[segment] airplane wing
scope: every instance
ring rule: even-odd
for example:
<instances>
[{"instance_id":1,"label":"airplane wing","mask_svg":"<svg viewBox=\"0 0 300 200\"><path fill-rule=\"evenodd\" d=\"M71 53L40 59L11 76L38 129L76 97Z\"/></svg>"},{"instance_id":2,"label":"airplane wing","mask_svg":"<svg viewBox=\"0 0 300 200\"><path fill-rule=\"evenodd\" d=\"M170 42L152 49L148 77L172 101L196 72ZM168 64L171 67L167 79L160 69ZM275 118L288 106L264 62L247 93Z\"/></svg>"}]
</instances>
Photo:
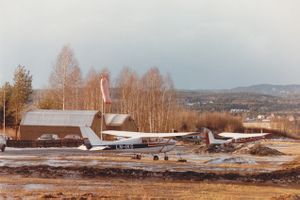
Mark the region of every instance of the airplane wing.
<instances>
[{"instance_id":1,"label":"airplane wing","mask_svg":"<svg viewBox=\"0 0 300 200\"><path fill-rule=\"evenodd\" d=\"M220 136L229 138L238 139L248 138L263 137L269 134L270 133L251 133L253 134L249 133L250 134L246 133L234 133L224 132L219 134L218 135Z\"/></svg>"},{"instance_id":2,"label":"airplane wing","mask_svg":"<svg viewBox=\"0 0 300 200\"><path fill-rule=\"evenodd\" d=\"M106 146L96 146L89 149L86 149L88 148L84 145L82 145L78 147L79 150L83 150L87 151L85 150L96 151L100 151L108 147Z\"/></svg>"},{"instance_id":3,"label":"airplane wing","mask_svg":"<svg viewBox=\"0 0 300 200\"><path fill-rule=\"evenodd\" d=\"M97 147L93 147L89 150L92 151L100 151L108 147L104 146L97 146L99 147L95 146Z\"/></svg>"},{"instance_id":4,"label":"airplane wing","mask_svg":"<svg viewBox=\"0 0 300 200\"><path fill-rule=\"evenodd\" d=\"M101 132L104 134L111 135L119 137L134 138L146 137L150 137L157 138L157 137L162 138L179 137L181 136L197 134L197 132L190 132L172 133L150 133L138 132L122 131L109 130Z\"/></svg>"}]
</instances>

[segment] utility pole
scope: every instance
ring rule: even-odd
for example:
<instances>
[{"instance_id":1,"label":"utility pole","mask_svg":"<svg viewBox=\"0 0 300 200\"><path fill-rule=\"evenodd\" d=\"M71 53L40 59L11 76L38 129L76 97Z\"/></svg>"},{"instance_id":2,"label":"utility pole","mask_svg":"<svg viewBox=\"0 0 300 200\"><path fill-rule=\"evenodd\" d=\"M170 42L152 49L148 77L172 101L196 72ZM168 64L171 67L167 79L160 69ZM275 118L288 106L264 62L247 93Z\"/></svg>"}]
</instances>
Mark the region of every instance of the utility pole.
<instances>
[{"instance_id":1,"label":"utility pole","mask_svg":"<svg viewBox=\"0 0 300 200\"><path fill-rule=\"evenodd\" d=\"M63 70L64 68L64 73L63 76L64 74L63 83L63 110L65 110L65 93L66 79L66 64L65 62L64 66Z\"/></svg>"},{"instance_id":2,"label":"utility pole","mask_svg":"<svg viewBox=\"0 0 300 200\"><path fill-rule=\"evenodd\" d=\"M5 106L6 102L6 88L4 84L3 91L3 131L5 136L6 132L6 104Z\"/></svg>"},{"instance_id":3,"label":"utility pole","mask_svg":"<svg viewBox=\"0 0 300 200\"><path fill-rule=\"evenodd\" d=\"M75 109L78 110L79 110L79 105L78 98L79 100L78 93L78 87L76 84L75 93L76 93L75 96L76 100Z\"/></svg>"},{"instance_id":4,"label":"utility pole","mask_svg":"<svg viewBox=\"0 0 300 200\"><path fill-rule=\"evenodd\" d=\"M104 115L104 101L102 96L101 95L101 90L102 92L101 85L101 78L99 82L100 93L99 93L101 101L101 110L102 108L101 113L101 118L100 133L100 139L103 140L102 132L103 132Z\"/></svg>"}]
</instances>

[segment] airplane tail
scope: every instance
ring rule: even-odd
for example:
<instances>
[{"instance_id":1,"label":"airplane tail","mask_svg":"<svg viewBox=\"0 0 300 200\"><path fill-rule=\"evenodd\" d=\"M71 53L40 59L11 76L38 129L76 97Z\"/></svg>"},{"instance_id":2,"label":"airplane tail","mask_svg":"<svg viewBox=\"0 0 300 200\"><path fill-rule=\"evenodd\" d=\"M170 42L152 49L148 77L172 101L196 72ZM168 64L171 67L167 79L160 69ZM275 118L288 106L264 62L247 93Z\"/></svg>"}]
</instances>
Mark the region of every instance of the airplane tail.
<instances>
[{"instance_id":1,"label":"airplane tail","mask_svg":"<svg viewBox=\"0 0 300 200\"><path fill-rule=\"evenodd\" d=\"M231 138L232 139L216 139L211 131L210 131L205 135L207 136L206 140L206 144L208 145L213 144L226 144L234 142L235 141Z\"/></svg>"},{"instance_id":2,"label":"airplane tail","mask_svg":"<svg viewBox=\"0 0 300 200\"><path fill-rule=\"evenodd\" d=\"M211 144L215 143L216 141L212 132L213 131L209 131L207 134L207 143L208 145Z\"/></svg>"},{"instance_id":3,"label":"airplane tail","mask_svg":"<svg viewBox=\"0 0 300 200\"><path fill-rule=\"evenodd\" d=\"M104 144L103 143L102 139L101 141L100 139L90 127L80 127L81 135L82 133L83 138L88 138L89 141L92 146Z\"/></svg>"}]
</instances>

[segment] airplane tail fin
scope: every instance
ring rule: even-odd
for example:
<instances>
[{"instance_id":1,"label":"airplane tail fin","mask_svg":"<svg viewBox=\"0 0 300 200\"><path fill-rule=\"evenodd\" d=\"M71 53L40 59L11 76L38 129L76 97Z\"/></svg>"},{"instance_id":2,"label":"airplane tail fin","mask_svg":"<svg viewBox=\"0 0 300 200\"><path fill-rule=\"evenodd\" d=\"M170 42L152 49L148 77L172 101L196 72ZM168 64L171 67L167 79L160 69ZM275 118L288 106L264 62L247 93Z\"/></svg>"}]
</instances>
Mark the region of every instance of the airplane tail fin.
<instances>
[{"instance_id":1,"label":"airplane tail fin","mask_svg":"<svg viewBox=\"0 0 300 200\"><path fill-rule=\"evenodd\" d=\"M80 127L81 135L82 133L83 138L88 138L89 141L92 146L99 145L100 145L104 142L101 140L100 139L90 127Z\"/></svg>"},{"instance_id":2,"label":"airplane tail fin","mask_svg":"<svg viewBox=\"0 0 300 200\"><path fill-rule=\"evenodd\" d=\"M207 145L214 144L225 144L234 142L235 141L231 138L232 139L216 139L211 131L210 130L207 134L207 141L206 139L207 143L206 143Z\"/></svg>"},{"instance_id":3,"label":"airplane tail fin","mask_svg":"<svg viewBox=\"0 0 300 200\"><path fill-rule=\"evenodd\" d=\"M213 134L210 130L207 134L207 143L208 145L214 143L215 141L215 139Z\"/></svg>"}]
</instances>

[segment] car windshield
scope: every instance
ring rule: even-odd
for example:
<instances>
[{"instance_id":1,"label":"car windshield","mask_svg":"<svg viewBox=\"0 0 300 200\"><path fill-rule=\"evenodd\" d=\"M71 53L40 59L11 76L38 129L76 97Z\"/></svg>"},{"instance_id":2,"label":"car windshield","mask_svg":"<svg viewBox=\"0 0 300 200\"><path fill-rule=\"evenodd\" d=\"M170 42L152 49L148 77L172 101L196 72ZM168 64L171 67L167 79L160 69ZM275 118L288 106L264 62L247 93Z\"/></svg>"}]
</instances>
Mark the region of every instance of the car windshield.
<instances>
[{"instance_id":1,"label":"car windshield","mask_svg":"<svg viewBox=\"0 0 300 200\"><path fill-rule=\"evenodd\" d=\"M77 135L68 135L63 138L67 139L81 139L81 137Z\"/></svg>"},{"instance_id":2,"label":"car windshield","mask_svg":"<svg viewBox=\"0 0 300 200\"><path fill-rule=\"evenodd\" d=\"M50 140L54 138L55 136L52 134L44 134L38 138L41 139L49 139Z\"/></svg>"},{"instance_id":3,"label":"car windshield","mask_svg":"<svg viewBox=\"0 0 300 200\"><path fill-rule=\"evenodd\" d=\"M41 138L51 138L53 136L50 134L44 134L46 135L42 135Z\"/></svg>"}]
</instances>

